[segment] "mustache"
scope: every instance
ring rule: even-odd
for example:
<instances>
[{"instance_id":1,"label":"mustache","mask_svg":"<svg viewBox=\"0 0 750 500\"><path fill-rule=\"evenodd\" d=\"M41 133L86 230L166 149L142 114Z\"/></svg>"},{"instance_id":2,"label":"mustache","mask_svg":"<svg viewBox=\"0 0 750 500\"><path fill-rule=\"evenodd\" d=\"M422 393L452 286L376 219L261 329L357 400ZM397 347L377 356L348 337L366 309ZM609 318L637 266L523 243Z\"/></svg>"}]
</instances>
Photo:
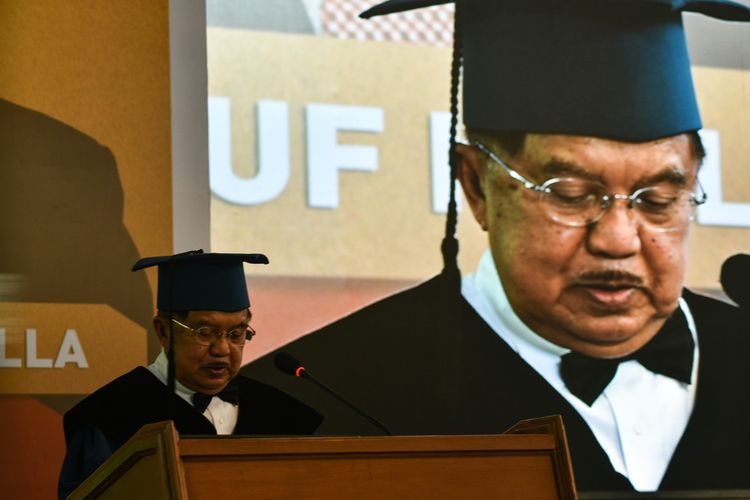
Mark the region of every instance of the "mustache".
<instances>
[{"instance_id":1,"label":"mustache","mask_svg":"<svg viewBox=\"0 0 750 500\"><path fill-rule=\"evenodd\" d=\"M576 280L579 284L586 285L610 285L614 283L618 285L631 285L637 287L644 285L644 279L639 276L623 270L609 269L611 270L602 270L584 271L576 276Z\"/></svg>"}]
</instances>

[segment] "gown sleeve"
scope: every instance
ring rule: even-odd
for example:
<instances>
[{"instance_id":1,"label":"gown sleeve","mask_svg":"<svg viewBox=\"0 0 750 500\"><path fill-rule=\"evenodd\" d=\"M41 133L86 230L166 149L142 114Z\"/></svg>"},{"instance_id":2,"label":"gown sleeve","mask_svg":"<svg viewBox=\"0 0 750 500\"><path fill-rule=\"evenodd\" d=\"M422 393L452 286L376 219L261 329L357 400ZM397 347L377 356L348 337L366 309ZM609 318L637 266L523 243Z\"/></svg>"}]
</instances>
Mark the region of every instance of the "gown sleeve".
<instances>
[{"instance_id":1,"label":"gown sleeve","mask_svg":"<svg viewBox=\"0 0 750 500\"><path fill-rule=\"evenodd\" d=\"M64 499L108 458L113 454L116 448L98 427L91 425L79 429L71 437L68 444L58 483L58 499Z\"/></svg>"}]
</instances>

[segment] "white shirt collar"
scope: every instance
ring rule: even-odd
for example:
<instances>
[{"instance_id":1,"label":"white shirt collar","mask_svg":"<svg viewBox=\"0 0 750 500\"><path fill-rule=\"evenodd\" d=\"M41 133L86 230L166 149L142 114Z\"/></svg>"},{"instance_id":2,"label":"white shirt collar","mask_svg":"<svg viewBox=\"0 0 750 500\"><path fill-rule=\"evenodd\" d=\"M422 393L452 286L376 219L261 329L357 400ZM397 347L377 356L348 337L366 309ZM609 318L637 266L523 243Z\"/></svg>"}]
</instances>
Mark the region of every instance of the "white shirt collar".
<instances>
[{"instance_id":1,"label":"white shirt collar","mask_svg":"<svg viewBox=\"0 0 750 500\"><path fill-rule=\"evenodd\" d=\"M150 372L165 385L167 385L167 372L168 364L165 352L162 350L152 364L147 367ZM175 385L176 393L186 401L192 405L192 397L195 392L186 387L177 380L175 380Z\"/></svg>"},{"instance_id":2,"label":"white shirt collar","mask_svg":"<svg viewBox=\"0 0 750 500\"><path fill-rule=\"evenodd\" d=\"M502 331L508 334L500 336L517 352L528 349L540 350L559 357L569 352L569 349L564 348L549 341L532 331L517 315L510 304L496 269L491 252L487 249L480 260L477 271L473 274L474 286L488 313L497 318L504 327ZM492 321L487 321L493 326Z\"/></svg>"}]
</instances>

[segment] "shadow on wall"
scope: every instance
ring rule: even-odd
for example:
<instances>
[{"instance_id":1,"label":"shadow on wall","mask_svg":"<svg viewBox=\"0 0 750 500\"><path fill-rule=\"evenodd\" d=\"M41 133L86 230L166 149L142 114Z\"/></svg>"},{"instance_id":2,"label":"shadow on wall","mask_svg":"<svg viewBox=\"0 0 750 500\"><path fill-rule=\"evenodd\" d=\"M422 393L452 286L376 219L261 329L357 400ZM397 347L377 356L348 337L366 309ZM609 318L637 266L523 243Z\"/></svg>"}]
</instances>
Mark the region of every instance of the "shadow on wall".
<instances>
[{"instance_id":1,"label":"shadow on wall","mask_svg":"<svg viewBox=\"0 0 750 500\"><path fill-rule=\"evenodd\" d=\"M15 293L14 301L48 303L106 303L147 330L149 339L149 357L155 352L156 338L151 334L152 298L145 273L131 273L130 267L140 256L123 222L123 194L115 159L110 150L83 133L43 114L0 99L0 259L0 274L20 277L22 284ZM117 335L119 332L102 332L103 335Z\"/></svg>"}]
</instances>

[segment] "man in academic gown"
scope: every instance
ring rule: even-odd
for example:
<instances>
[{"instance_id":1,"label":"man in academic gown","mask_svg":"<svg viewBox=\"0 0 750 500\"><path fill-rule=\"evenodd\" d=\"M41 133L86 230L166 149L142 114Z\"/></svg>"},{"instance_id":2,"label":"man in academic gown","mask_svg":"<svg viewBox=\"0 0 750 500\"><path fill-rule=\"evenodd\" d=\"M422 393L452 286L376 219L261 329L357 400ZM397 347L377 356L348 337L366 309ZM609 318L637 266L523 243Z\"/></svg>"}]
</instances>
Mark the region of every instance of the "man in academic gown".
<instances>
[{"instance_id":1,"label":"man in academic gown","mask_svg":"<svg viewBox=\"0 0 750 500\"><path fill-rule=\"evenodd\" d=\"M313 409L273 387L238 374L244 345L256 334L249 324L252 316L242 263L268 263L263 254L218 254L196 251L178 255L140 259L133 267L133 271L158 265L158 311L152 323L164 350L149 367L138 367L109 383L86 398L64 415L64 425L67 451L59 482L59 497L64 498L145 424L172 419L179 434L217 435L238 434L313 434L323 418ZM170 378L170 363L175 369Z\"/></svg>"},{"instance_id":2,"label":"man in academic gown","mask_svg":"<svg viewBox=\"0 0 750 500\"><path fill-rule=\"evenodd\" d=\"M383 300L282 348L299 358L310 372L381 422L394 434L499 433L521 419L554 414L563 415L579 490L636 490L750 488L746 454L750 446L750 336L737 308L684 290L688 231L696 206L706 200L697 176L704 153L697 131L701 128L680 14L688 9L722 19L750 21L748 6L721 0L552 1L461 0L457 2L453 76L463 59L463 117L469 144L454 144L453 169L475 218L488 235L489 248L474 273L461 278L455 265L454 206L449 212L446 267L441 275L419 286ZM279 384L327 416L320 433L380 433L377 428L302 381L274 373L271 354L248 366L246 372ZM365 13L368 17L446 2L431 0L390 0Z\"/></svg>"}]
</instances>

